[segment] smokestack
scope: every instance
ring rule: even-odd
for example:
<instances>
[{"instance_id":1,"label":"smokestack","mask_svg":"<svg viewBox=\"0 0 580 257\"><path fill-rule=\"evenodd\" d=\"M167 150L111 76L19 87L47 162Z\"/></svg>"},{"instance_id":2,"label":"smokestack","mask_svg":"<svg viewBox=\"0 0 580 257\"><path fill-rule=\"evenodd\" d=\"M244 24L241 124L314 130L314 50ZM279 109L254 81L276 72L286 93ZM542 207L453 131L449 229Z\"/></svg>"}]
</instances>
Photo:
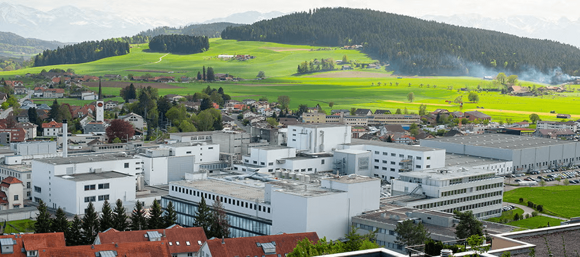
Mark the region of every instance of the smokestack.
<instances>
[{"instance_id":1,"label":"smokestack","mask_svg":"<svg viewBox=\"0 0 580 257\"><path fill-rule=\"evenodd\" d=\"M63 157L68 157L68 133L67 120L63 120L63 138L62 136L63 142Z\"/></svg>"}]
</instances>

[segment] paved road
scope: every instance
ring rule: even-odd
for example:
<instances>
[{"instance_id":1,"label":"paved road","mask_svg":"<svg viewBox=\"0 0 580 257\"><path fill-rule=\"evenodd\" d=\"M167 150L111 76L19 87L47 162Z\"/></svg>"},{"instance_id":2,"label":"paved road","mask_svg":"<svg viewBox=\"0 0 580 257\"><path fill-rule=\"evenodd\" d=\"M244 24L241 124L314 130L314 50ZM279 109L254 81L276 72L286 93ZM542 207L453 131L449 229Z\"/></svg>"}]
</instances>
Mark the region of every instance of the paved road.
<instances>
[{"instance_id":1,"label":"paved road","mask_svg":"<svg viewBox=\"0 0 580 257\"><path fill-rule=\"evenodd\" d=\"M8 108L8 109L1 112L0 113L0 119L5 119L7 118L9 114L13 112L13 108L12 107ZM27 95L20 99L19 100L19 104L22 105L22 104L26 99L30 99L32 95L35 92L32 90L28 90L28 91Z\"/></svg>"},{"instance_id":2,"label":"paved road","mask_svg":"<svg viewBox=\"0 0 580 257\"><path fill-rule=\"evenodd\" d=\"M532 212L536 211L535 210L527 206L522 205L513 203L505 202L504 201L503 206L515 205L514 206L524 210L523 216L525 217L526 214L528 214L531 216L532 216ZM559 219L564 221L568 221L568 219L560 217L548 215L547 214L539 213L539 215L548 217L556 219Z\"/></svg>"}]
</instances>

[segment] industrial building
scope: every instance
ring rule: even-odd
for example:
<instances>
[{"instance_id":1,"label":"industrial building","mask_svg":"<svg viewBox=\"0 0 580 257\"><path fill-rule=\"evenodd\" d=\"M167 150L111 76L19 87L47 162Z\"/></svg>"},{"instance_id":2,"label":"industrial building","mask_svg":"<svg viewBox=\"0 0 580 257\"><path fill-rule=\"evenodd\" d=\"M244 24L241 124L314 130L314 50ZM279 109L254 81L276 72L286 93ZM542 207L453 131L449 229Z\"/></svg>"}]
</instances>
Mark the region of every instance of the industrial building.
<instances>
[{"instance_id":1,"label":"industrial building","mask_svg":"<svg viewBox=\"0 0 580 257\"><path fill-rule=\"evenodd\" d=\"M443 169L427 170L419 172L412 172L401 174L399 178L392 181L391 193L392 197L383 200L387 202L402 206L423 209L435 210L450 213L457 211L472 211L475 217L480 219L484 219L501 215L501 211L503 200L503 177L497 177L494 171L461 167L447 167Z\"/></svg>"},{"instance_id":2,"label":"industrial building","mask_svg":"<svg viewBox=\"0 0 580 257\"><path fill-rule=\"evenodd\" d=\"M444 149L449 153L458 154L502 160L512 161L513 168L506 167L505 173L521 173L530 171L554 168L566 167L580 164L580 142L531 137L497 134L484 134L479 135L459 137L428 139L419 141L421 146L431 147Z\"/></svg>"}]
</instances>

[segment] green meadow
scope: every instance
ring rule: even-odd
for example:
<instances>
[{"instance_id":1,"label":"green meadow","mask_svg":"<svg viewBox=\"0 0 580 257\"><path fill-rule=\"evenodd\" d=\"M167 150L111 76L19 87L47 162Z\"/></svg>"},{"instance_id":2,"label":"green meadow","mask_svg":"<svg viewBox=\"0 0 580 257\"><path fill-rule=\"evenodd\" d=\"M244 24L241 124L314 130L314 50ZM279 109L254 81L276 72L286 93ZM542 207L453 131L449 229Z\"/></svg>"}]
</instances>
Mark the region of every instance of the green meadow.
<instances>
[{"instance_id":1,"label":"green meadow","mask_svg":"<svg viewBox=\"0 0 580 257\"><path fill-rule=\"evenodd\" d=\"M544 187L527 187L519 188L505 192L504 195L504 201L519 204L519 198L523 198L525 204L528 200L539 205L543 205L544 212L548 214L566 218L579 217L580 215L580 206L577 204L580 199L580 186L548 186Z\"/></svg>"},{"instance_id":2,"label":"green meadow","mask_svg":"<svg viewBox=\"0 0 580 257\"><path fill-rule=\"evenodd\" d=\"M295 76L296 68L301 62L325 58L333 58L338 61L345 55L351 60L366 63L374 62L372 59L356 50L343 50L336 48L318 51L321 47L314 46L278 44L274 43L212 39L210 50L199 54L183 55L149 52L146 44L132 45L131 54L108 58L89 63L40 67L0 73L0 77L9 77L31 73L37 73L44 69L59 68L64 69L73 68L77 74L97 75L114 74L139 76L144 74L174 76L178 78L184 76L195 77L202 67L213 67L216 73L227 73L247 80L236 82L193 83L170 83L174 88L158 88L160 94L193 94L208 86L221 87L235 99L258 98L265 95L271 101L275 101L279 95L289 95L291 100L290 107L295 109L301 104L312 106L319 104L326 111L331 110L327 103L334 102L334 109L366 108L373 109L388 109L392 111L407 108L409 112L418 112L419 104L426 104L429 112L441 107L453 111L464 111L479 110L492 116L495 121L510 119L515 122L528 119L530 113L537 113L543 120L557 120L551 112L571 114L574 119L580 118L580 93L566 93L541 97L519 97L502 95L497 92L479 92L480 101L476 103L467 103L467 91L460 91L461 88L475 89L479 87L485 89L491 87L491 81L470 77L451 77L433 76L429 77L407 76L399 77L384 69L356 69L352 71L339 71L325 72ZM217 59L219 54L249 54L257 58L245 61ZM120 88L103 87L103 93L107 95L119 95ZM451 102L461 94L465 103L462 108ZM264 71L268 79L254 80L259 71ZM407 96L411 91L416 96L413 102L407 101ZM523 87L543 84L521 81ZM147 86L147 83L135 82L136 86ZM77 104L91 101L72 101Z\"/></svg>"}]
</instances>

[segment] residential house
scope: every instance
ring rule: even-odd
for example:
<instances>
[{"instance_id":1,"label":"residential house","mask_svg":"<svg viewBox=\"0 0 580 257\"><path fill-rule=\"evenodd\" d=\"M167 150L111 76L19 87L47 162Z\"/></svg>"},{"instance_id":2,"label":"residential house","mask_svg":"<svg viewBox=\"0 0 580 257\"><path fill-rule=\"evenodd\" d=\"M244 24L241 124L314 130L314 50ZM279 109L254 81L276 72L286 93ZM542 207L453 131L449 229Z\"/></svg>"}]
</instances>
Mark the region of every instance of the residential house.
<instances>
[{"instance_id":1,"label":"residential house","mask_svg":"<svg viewBox=\"0 0 580 257\"><path fill-rule=\"evenodd\" d=\"M26 131L22 128L0 128L0 144L5 145L14 142L24 142L26 139Z\"/></svg>"},{"instance_id":2,"label":"residential house","mask_svg":"<svg viewBox=\"0 0 580 257\"><path fill-rule=\"evenodd\" d=\"M456 119L463 118L464 116L463 112L459 111L454 111L456 112L450 112L449 115Z\"/></svg>"},{"instance_id":3,"label":"residential house","mask_svg":"<svg viewBox=\"0 0 580 257\"><path fill-rule=\"evenodd\" d=\"M151 242L125 243L115 243L95 245L61 246L63 247L51 247L43 249L38 255L27 255L29 256L50 257L73 256L81 256L85 257L92 256L105 257L112 256L110 257L123 256L152 256L167 257L180 256L170 254L170 249L172 247L165 242L158 242L155 241Z\"/></svg>"},{"instance_id":4,"label":"residential house","mask_svg":"<svg viewBox=\"0 0 580 257\"><path fill-rule=\"evenodd\" d=\"M529 122L523 121L521 122L514 123L513 122L512 127L524 128L528 128L530 124Z\"/></svg>"},{"instance_id":5,"label":"residential house","mask_svg":"<svg viewBox=\"0 0 580 257\"><path fill-rule=\"evenodd\" d=\"M532 95L528 87L516 86L511 86L508 88L508 92L511 94L520 96L531 95Z\"/></svg>"},{"instance_id":6,"label":"residential house","mask_svg":"<svg viewBox=\"0 0 580 257\"><path fill-rule=\"evenodd\" d=\"M89 91L85 91L87 92L82 92L80 98L83 100L98 100L98 96L95 92Z\"/></svg>"},{"instance_id":7,"label":"residential house","mask_svg":"<svg viewBox=\"0 0 580 257\"><path fill-rule=\"evenodd\" d=\"M465 133L459 130L455 129L452 129L448 131L442 136L447 137L464 136L465 134Z\"/></svg>"},{"instance_id":8,"label":"residential house","mask_svg":"<svg viewBox=\"0 0 580 257\"><path fill-rule=\"evenodd\" d=\"M577 132L578 125L573 121L560 122L556 121L539 121L538 120L536 129L569 129L573 131L573 132Z\"/></svg>"},{"instance_id":9,"label":"residential house","mask_svg":"<svg viewBox=\"0 0 580 257\"><path fill-rule=\"evenodd\" d=\"M32 139L36 138L37 134L37 128L38 126L39 125L28 122L20 122L16 124L16 128L21 128L25 130L25 138L28 139Z\"/></svg>"},{"instance_id":10,"label":"residential house","mask_svg":"<svg viewBox=\"0 0 580 257\"><path fill-rule=\"evenodd\" d=\"M55 137L63 133L63 123L59 123L53 120L51 122L45 123L42 124L43 134L43 136L48 137Z\"/></svg>"},{"instance_id":11,"label":"residential house","mask_svg":"<svg viewBox=\"0 0 580 257\"><path fill-rule=\"evenodd\" d=\"M0 235L0 239L1 251L0 255L24 257L35 256L52 256L45 254L47 249L51 250L66 246L63 232L55 232L53 233L23 234L19 235ZM74 256L61 252L60 251L60 255L51 255L54 256ZM75 256L81 256L80 254Z\"/></svg>"},{"instance_id":12,"label":"residential house","mask_svg":"<svg viewBox=\"0 0 580 257\"><path fill-rule=\"evenodd\" d=\"M9 176L1 181L0 186L0 210L6 210L13 209L22 208L25 196L24 193L24 183L20 180L14 177Z\"/></svg>"},{"instance_id":13,"label":"residential house","mask_svg":"<svg viewBox=\"0 0 580 257\"><path fill-rule=\"evenodd\" d=\"M16 116L17 123L18 122L29 122L28 112L23 112L25 111L21 112Z\"/></svg>"},{"instance_id":14,"label":"residential house","mask_svg":"<svg viewBox=\"0 0 580 257\"><path fill-rule=\"evenodd\" d=\"M243 103L247 105L250 105L256 102L256 100L252 99L246 99L242 100Z\"/></svg>"},{"instance_id":15,"label":"residential house","mask_svg":"<svg viewBox=\"0 0 580 257\"><path fill-rule=\"evenodd\" d=\"M341 70L353 70L353 68L349 65L343 65L341 68Z\"/></svg>"},{"instance_id":16,"label":"residential house","mask_svg":"<svg viewBox=\"0 0 580 257\"><path fill-rule=\"evenodd\" d=\"M95 134L105 134L107 125L106 123L99 121L90 121L87 125L83 127L83 133L86 134L94 133Z\"/></svg>"},{"instance_id":17,"label":"residential house","mask_svg":"<svg viewBox=\"0 0 580 257\"><path fill-rule=\"evenodd\" d=\"M398 133L406 133L407 131L399 124L389 124L391 125L387 125L381 126L380 130L380 134L381 136L389 134Z\"/></svg>"},{"instance_id":18,"label":"residential house","mask_svg":"<svg viewBox=\"0 0 580 257\"><path fill-rule=\"evenodd\" d=\"M575 133L575 132L569 129L537 129L533 134L534 136L539 137L553 139L564 139L569 140L574 139Z\"/></svg>"},{"instance_id":19,"label":"residential house","mask_svg":"<svg viewBox=\"0 0 580 257\"><path fill-rule=\"evenodd\" d=\"M255 107L257 109L263 108L265 109L269 109L270 107L270 105L268 101L258 101L251 104L251 106Z\"/></svg>"},{"instance_id":20,"label":"residential house","mask_svg":"<svg viewBox=\"0 0 580 257\"><path fill-rule=\"evenodd\" d=\"M146 127L146 123L141 115L136 114L132 112L131 113L117 117L122 120L123 120L132 124L134 128L142 131Z\"/></svg>"},{"instance_id":21,"label":"residential house","mask_svg":"<svg viewBox=\"0 0 580 257\"><path fill-rule=\"evenodd\" d=\"M484 121L482 120L486 120L490 121L491 120L491 116L488 115L478 111L469 111L464 113L465 118L466 118L471 121L477 120Z\"/></svg>"},{"instance_id":22,"label":"residential house","mask_svg":"<svg viewBox=\"0 0 580 257\"><path fill-rule=\"evenodd\" d=\"M9 96L5 93L0 92L0 104L5 102L6 100L7 102L8 97Z\"/></svg>"},{"instance_id":23,"label":"residential house","mask_svg":"<svg viewBox=\"0 0 580 257\"><path fill-rule=\"evenodd\" d=\"M391 114L391 111L389 110L384 110L378 109L376 110L375 110L374 114Z\"/></svg>"},{"instance_id":24,"label":"residential house","mask_svg":"<svg viewBox=\"0 0 580 257\"><path fill-rule=\"evenodd\" d=\"M18 85L20 86L15 86L14 89L14 93L18 95L25 94L26 94L28 90L22 85Z\"/></svg>"},{"instance_id":25,"label":"residential house","mask_svg":"<svg viewBox=\"0 0 580 257\"><path fill-rule=\"evenodd\" d=\"M258 116L258 115L248 110L247 110L242 113L243 119L249 119L249 118Z\"/></svg>"},{"instance_id":26,"label":"residential house","mask_svg":"<svg viewBox=\"0 0 580 257\"><path fill-rule=\"evenodd\" d=\"M324 123L328 122L326 120L327 115L325 113L316 111L314 112L304 112L301 117L303 123Z\"/></svg>"},{"instance_id":27,"label":"residential house","mask_svg":"<svg viewBox=\"0 0 580 257\"><path fill-rule=\"evenodd\" d=\"M105 78L116 80L120 80L121 79L121 75L115 74L105 74L104 77Z\"/></svg>"},{"instance_id":28,"label":"residential house","mask_svg":"<svg viewBox=\"0 0 580 257\"><path fill-rule=\"evenodd\" d=\"M193 102L187 101L189 102L185 102L184 105L188 111L195 111L199 110L201 103L199 102Z\"/></svg>"},{"instance_id":29,"label":"residential house","mask_svg":"<svg viewBox=\"0 0 580 257\"><path fill-rule=\"evenodd\" d=\"M264 236L244 237L233 238L211 239L206 241L202 246L199 252L199 256L208 257L223 257L246 256L286 256L293 251L299 241L306 239L310 240L312 242L317 242L319 239L316 232L305 232L307 233L280 234Z\"/></svg>"},{"instance_id":30,"label":"residential house","mask_svg":"<svg viewBox=\"0 0 580 257\"><path fill-rule=\"evenodd\" d=\"M115 109L115 108L119 107L119 103L120 102L116 101L109 100L104 103L104 109L107 110Z\"/></svg>"},{"instance_id":31,"label":"residential house","mask_svg":"<svg viewBox=\"0 0 580 257\"><path fill-rule=\"evenodd\" d=\"M369 109L358 109L356 110L354 115L359 116L369 116L373 114L371 110Z\"/></svg>"},{"instance_id":32,"label":"residential house","mask_svg":"<svg viewBox=\"0 0 580 257\"><path fill-rule=\"evenodd\" d=\"M184 99L186 98L180 95L172 94L168 94L163 97L167 98L165 99L171 102L178 102L182 99Z\"/></svg>"},{"instance_id":33,"label":"residential house","mask_svg":"<svg viewBox=\"0 0 580 257\"><path fill-rule=\"evenodd\" d=\"M301 123L297 118L293 117L280 117L279 119L279 123L286 126L292 125L296 125Z\"/></svg>"}]
</instances>

